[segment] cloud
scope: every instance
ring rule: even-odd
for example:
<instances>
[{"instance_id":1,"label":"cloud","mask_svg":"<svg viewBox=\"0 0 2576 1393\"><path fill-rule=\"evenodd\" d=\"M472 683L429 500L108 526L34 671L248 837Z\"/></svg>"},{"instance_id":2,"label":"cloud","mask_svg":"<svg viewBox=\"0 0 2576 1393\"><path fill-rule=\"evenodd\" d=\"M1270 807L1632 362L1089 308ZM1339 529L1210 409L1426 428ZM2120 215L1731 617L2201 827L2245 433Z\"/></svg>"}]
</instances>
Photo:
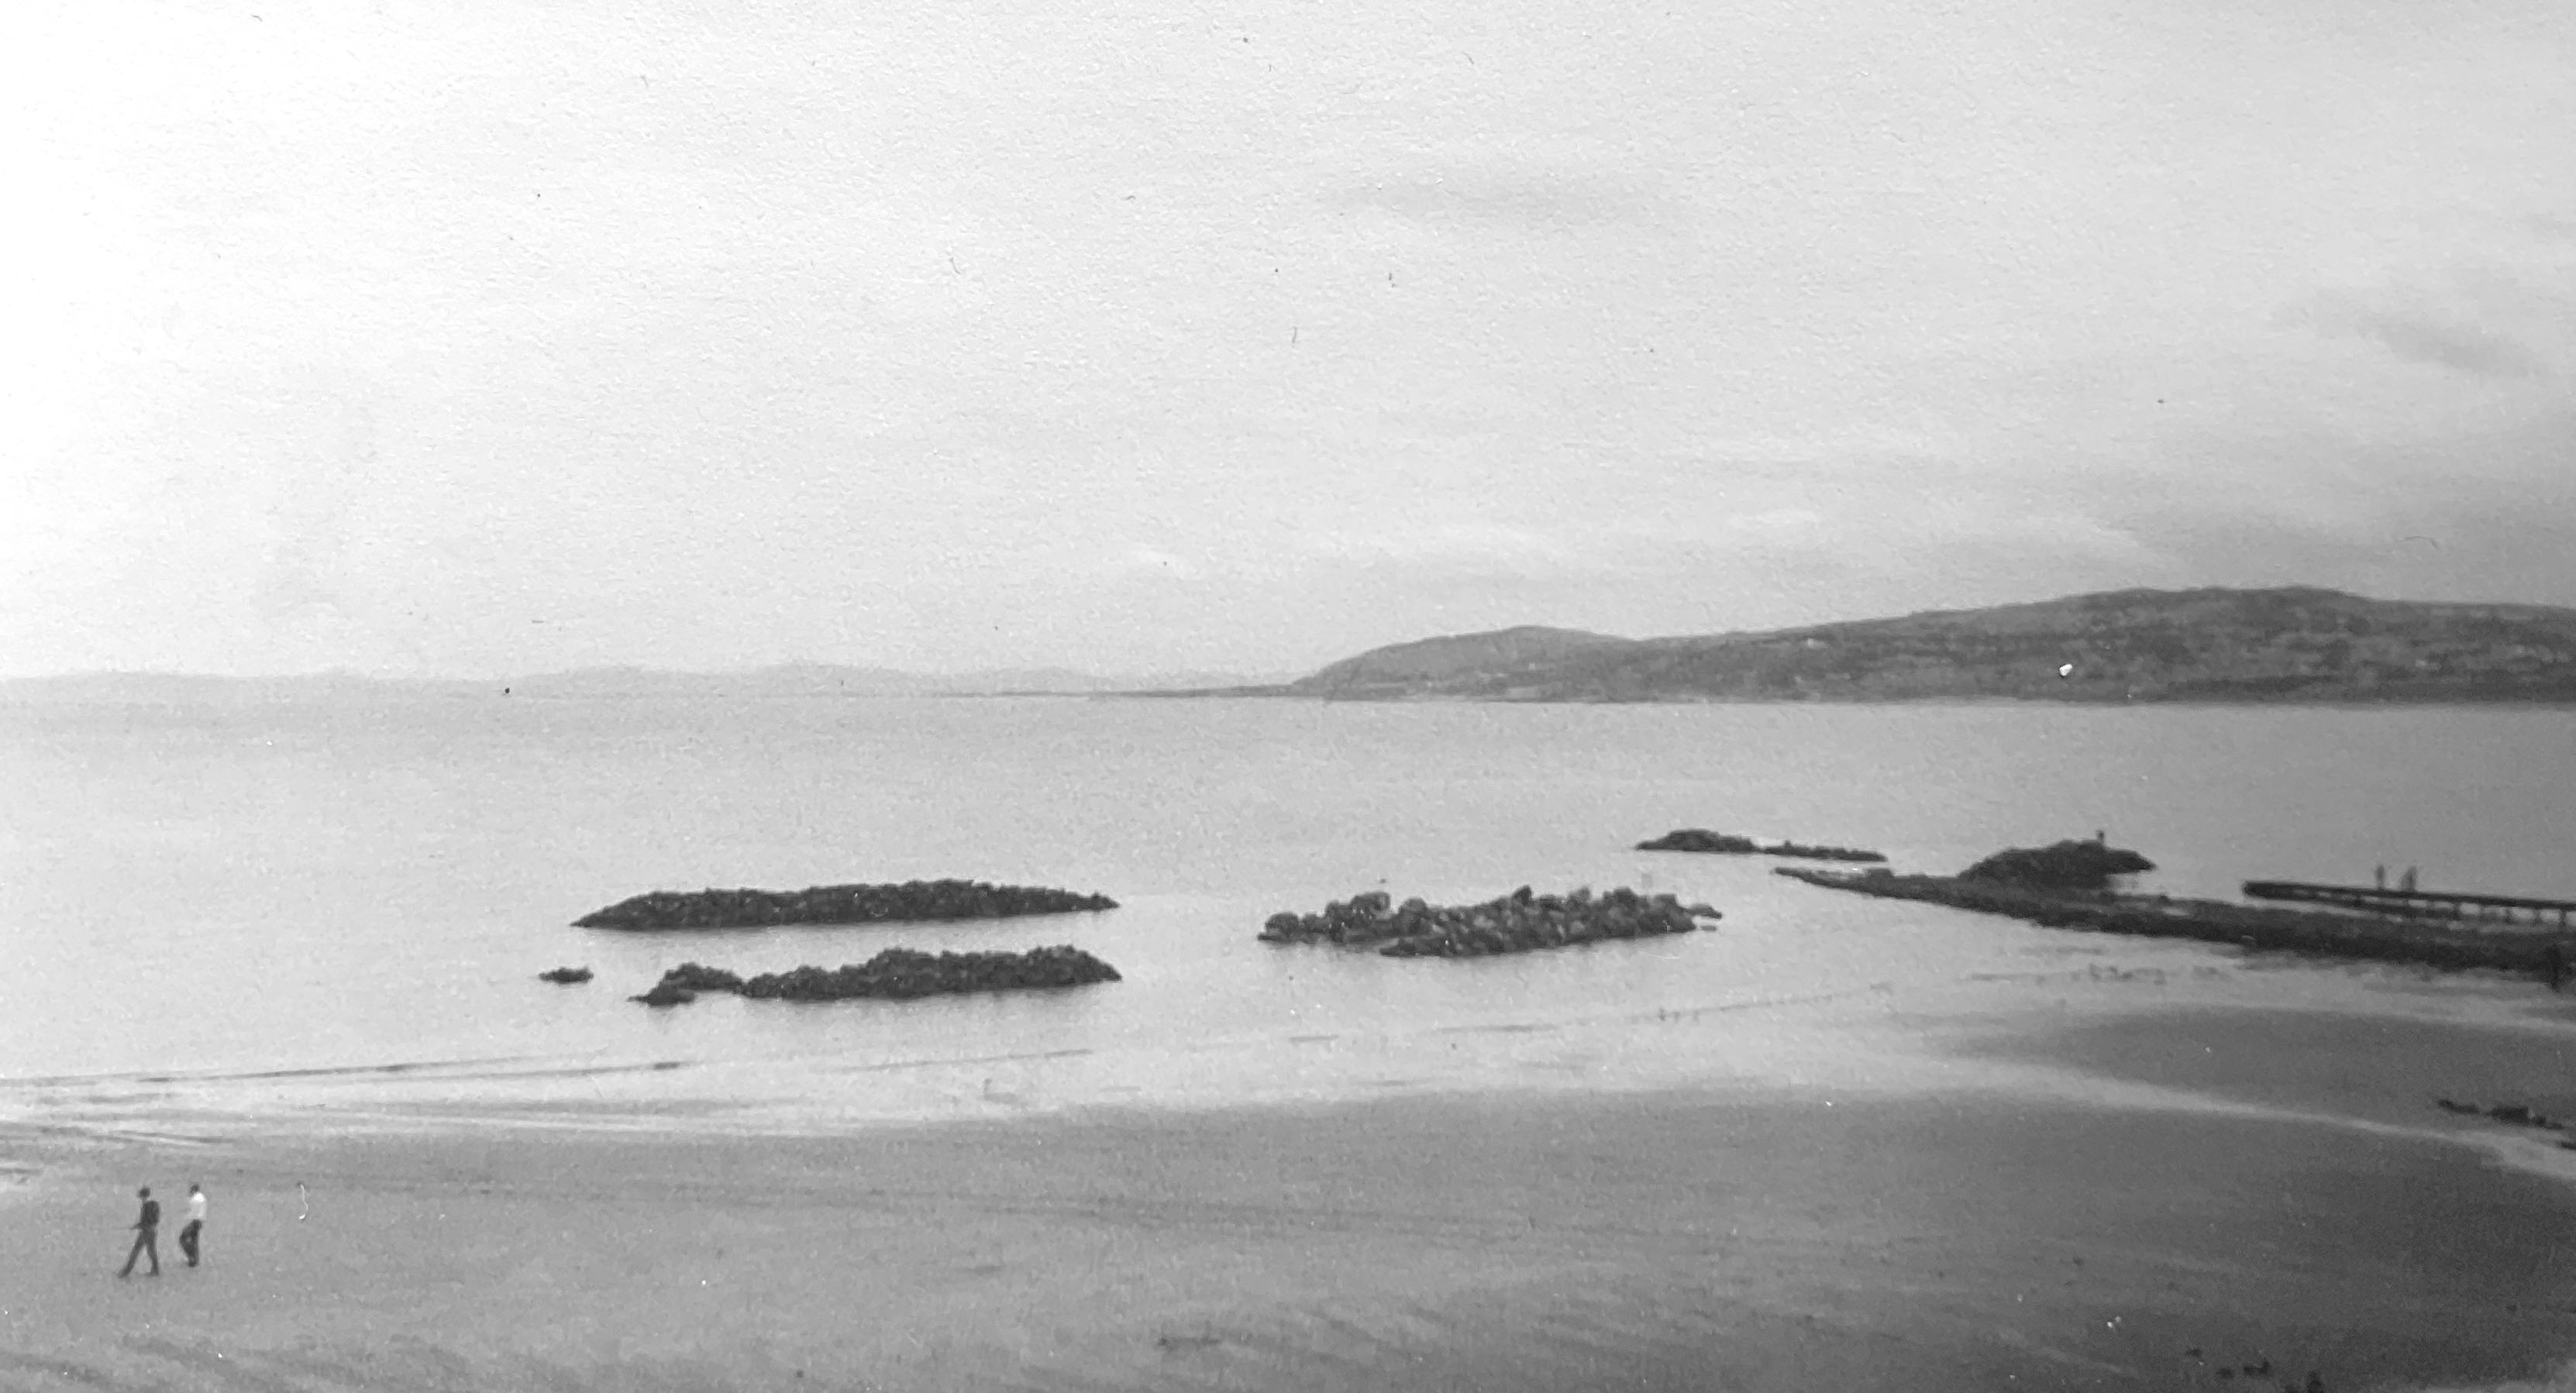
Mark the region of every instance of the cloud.
<instances>
[{"instance_id":1,"label":"cloud","mask_svg":"<svg viewBox=\"0 0 2576 1393\"><path fill-rule=\"evenodd\" d=\"M2371 340L2400 358L2482 377L2535 377L2550 372L2549 361L2524 342L2440 309L2373 302L2373 298L2347 291L2319 291L2284 308L2276 318L2283 325L2306 328L2325 336Z\"/></svg>"}]
</instances>

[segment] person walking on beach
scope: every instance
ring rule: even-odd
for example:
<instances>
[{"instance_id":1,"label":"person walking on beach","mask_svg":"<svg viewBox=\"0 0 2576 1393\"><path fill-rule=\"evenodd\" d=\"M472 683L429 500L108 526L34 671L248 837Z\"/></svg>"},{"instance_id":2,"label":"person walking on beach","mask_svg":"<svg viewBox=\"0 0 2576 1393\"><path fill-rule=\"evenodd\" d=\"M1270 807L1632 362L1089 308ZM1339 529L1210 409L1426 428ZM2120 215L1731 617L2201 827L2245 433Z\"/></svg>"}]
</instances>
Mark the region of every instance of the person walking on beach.
<instances>
[{"instance_id":1,"label":"person walking on beach","mask_svg":"<svg viewBox=\"0 0 2576 1393\"><path fill-rule=\"evenodd\" d=\"M192 1183L189 1189L188 1212L187 1220L177 1238L187 1265L193 1268L199 1265L200 1253L199 1249L200 1237L207 1213L208 1199L197 1184Z\"/></svg>"},{"instance_id":2,"label":"person walking on beach","mask_svg":"<svg viewBox=\"0 0 2576 1393\"><path fill-rule=\"evenodd\" d=\"M138 1194L141 1204L138 1220L132 1227L136 1237L119 1277L130 1278L137 1257L148 1255L151 1260L151 1275L161 1275L157 1249L157 1228L160 1221L160 1204L151 1197L151 1189L147 1186L139 1189Z\"/></svg>"}]
</instances>

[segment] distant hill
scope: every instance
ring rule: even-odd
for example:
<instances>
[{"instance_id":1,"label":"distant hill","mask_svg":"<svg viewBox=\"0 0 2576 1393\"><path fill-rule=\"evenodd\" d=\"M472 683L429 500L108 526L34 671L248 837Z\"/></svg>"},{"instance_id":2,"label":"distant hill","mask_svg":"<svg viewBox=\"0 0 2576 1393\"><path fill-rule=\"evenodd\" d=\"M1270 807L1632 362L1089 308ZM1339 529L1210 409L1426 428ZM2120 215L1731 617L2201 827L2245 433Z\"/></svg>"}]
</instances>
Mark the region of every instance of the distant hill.
<instances>
[{"instance_id":1,"label":"distant hill","mask_svg":"<svg viewBox=\"0 0 2576 1393\"><path fill-rule=\"evenodd\" d=\"M2027 604L1737 634L1634 640L1564 630L1518 629L1401 644L1361 654L1279 688L1280 693L1336 699L1606 701L2007 699L2106 702L2576 701L2576 610L2538 606L2380 601L2315 587L2257 590L2117 591Z\"/></svg>"},{"instance_id":2,"label":"distant hill","mask_svg":"<svg viewBox=\"0 0 2576 1393\"><path fill-rule=\"evenodd\" d=\"M1479 694L1492 683L1508 683L1527 675L1551 672L1584 659L1635 647L1633 640L1575 630L1526 626L1486 633L1430 639L1379 648L1329 666L1289 686L1303 694L1364 698L1388 695L1446 694L1460 684Z\"/></svg>"}]
</instances>

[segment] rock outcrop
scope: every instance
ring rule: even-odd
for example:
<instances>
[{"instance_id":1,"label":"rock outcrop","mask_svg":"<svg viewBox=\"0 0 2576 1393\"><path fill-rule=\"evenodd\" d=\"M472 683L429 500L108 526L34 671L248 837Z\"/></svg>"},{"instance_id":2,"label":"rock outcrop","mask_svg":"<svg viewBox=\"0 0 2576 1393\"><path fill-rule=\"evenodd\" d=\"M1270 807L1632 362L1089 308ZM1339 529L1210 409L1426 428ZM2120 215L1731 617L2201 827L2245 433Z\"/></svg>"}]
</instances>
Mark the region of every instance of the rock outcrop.
<instances>
[{"instance_id":1,"label":"rock outcrop","mask_svg":"<svg viewBox=\"0 0 2576 1393\"><path fill-rule=\"evenodd\" d=\"M539 974L539 979L546 982L562 985L586 983L592 979L593 975L592 971L586 967L559 967Z\"/></svg>"},{"instance_id":2,"label":"rock outcrop","mask_svg":"<svg viewBox=\"0 0 2576 1393\"><path fill-rule=\"evenodd\" d=\"M1586 887L1566 896L1536 895L1525 886L1513 894L1472 906L1432 906L1417 897L1396 905L1385 892L1371 892L1328 904L1320 914L1279 913L1268 919L1259 937L1272 943L1326 943L1398 957L1478 957L1618 939L1628 939L1689 932L1722 916L1705 904L1684 906L1672 894L1644 895L1621 887L1597 896Z\"/></svg>"},{"instance_id":3,"label":"rock outcrop","mask_svg":"<svg viewBox=\"0 0 2576 1393\"><path fill-rule=\"evenodd\" d=\"M1825 845L1811 845L1788 841L1765 843L1749 837L1697 829L1677 829L1659 838L1637 844L1636 850L1685 852L1711 854L1768 855L1781 857L1863 863L1885 862L1885 856L1874 851Z\"/></svg>"},{"instance_id":4,"label":"rock outcrop","mask_svg":"<svg viewBox=\"0 0 2576 1393\"><path fill-rule=\"evenodd\" d=\"M2115 876L2152 871L2155 864L2134 851L2109 846L2100 841L2066 840L2041 848L2011 848L1986 857L1960 873L1960 880L2042 889L2069 890L2100 890L2108 887Z\"/></svg>"},{"instance_id":5,"label":"rock outcrop","mask_svg":"<svg viewBox=\"0 0 2576 1393\"><path fill-rule=\"evenodd\" d=\"M1099 911L1118 907L1109 897L1060 890L947 879L924 882L822 886L787 893L750 889L711 889L695 892L654 892L629 898L575 920L577 927L629 930L716 929L791 925L964 920Z\"/></svg>"},{"instance_id":6,"label":"rock outcrop","mask_svg":"<svg viewBox=\"0 0 2576 1393\"><path fill-rule=\"evenodd\" d=\"M632 999L656 1006L683 1004L707 991L727 991L758 1000L827 1001L868 998L907 999L943 994L1061 988L1121 980L1119 972L1097 957L1067 944L1018 952L928 952L899 948L886 949L867 962L831 969L811 965L749 977L692 962L670 970L651 990Z\"/></svg>"}]
</instances>

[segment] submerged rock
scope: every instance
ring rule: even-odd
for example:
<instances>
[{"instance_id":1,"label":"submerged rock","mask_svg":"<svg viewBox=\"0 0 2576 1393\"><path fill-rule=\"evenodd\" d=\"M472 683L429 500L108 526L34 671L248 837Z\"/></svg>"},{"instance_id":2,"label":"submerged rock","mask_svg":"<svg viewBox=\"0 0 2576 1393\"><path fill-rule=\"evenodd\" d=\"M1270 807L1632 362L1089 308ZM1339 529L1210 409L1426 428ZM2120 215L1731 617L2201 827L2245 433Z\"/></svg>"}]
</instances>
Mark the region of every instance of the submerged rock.
<instances>
[{"instance_id":1,"label":"submerged rock","mask_svg":"<svg viewBox=\"0 0 2576 1393\"><path fill-rule=\"evenodd\" d=\"M551 983L566 985L585 983L591 980L593 976L592 971L586 967L559 967L539 974L539 979Z\"/></svg>"},{"instance_id":2,"label":"submerged rock","mask_svg":"<svg viewBox=\"0 0 2576 1393\"><path fill-rule=\"evenodd\" d=\"M1568 896L1538 895L1524 887L1509 895L1480 904L1435 907L1416 897L1394 907L1384 892L1371 892L1329 904L1318 915L1276 914L1267 920L1259 938L1272 943L1326 943L1398 957L1477 957L1601 941L1689 932L1722 916L1706 904L1684 906L1671 894L1643 895L1623 887L1597 897L1586 887Z\"/></svg>"},{"instance_id":3,"label":"submerged rock","mask_svg":"<svg viewBox=\"0 0 2576 1393\"><path fill-rule=\"evenodd\" d=\"M922 882L820 886L787 893L752 889L709 889L697 892L658 891L633 897L576 919L575 926L627 930L652 930L763 927L794 924L849 924L898 921L939 921L1101 911L1118 907L1109 897L1050 888L1001 885L952 879Z\"/></svg>"}]
</instances>

